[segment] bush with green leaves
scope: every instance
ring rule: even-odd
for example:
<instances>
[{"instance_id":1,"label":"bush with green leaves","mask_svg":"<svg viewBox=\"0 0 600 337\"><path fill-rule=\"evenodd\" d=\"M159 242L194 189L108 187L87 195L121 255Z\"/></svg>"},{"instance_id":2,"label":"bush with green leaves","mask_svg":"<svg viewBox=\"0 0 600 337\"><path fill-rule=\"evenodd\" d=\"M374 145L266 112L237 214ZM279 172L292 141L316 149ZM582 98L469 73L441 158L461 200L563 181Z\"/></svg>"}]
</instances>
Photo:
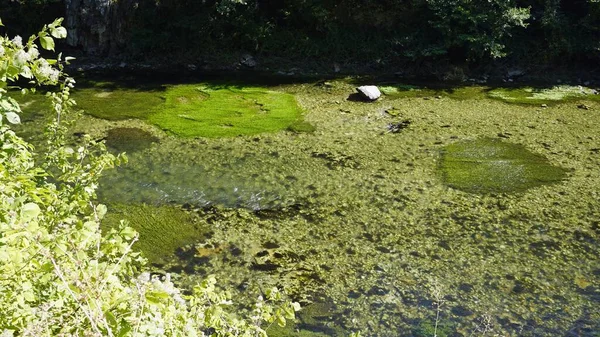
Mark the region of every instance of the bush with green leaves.
<instances>
[{"instance_id":1,"label":"bush with green leaves","mask_svg":"<svg viewBox=\"0 0 600 337\"><path fill-rule=\"evenodd\" d=\"M447 51L453 51L471 60L478 60L484 57L498 58L506 55L505 46L506 39L511 36L512 31L518 27L526 27L526 20L530 17L529 8L516 6L515 1L499 0L478 1L460 0L426 0L431 17L429 23L439 33L441 44L440 49Z\"/></svg>"},{"instance_id":2,"label":"bush with green leaves","mask_svg":"<svg viewBox=\"0 0 600 337\"><path fill-rule=\"evenodd\" d=\"M284 300L275 287L259 297L248 318L240 319L228 311L231 301L229 293L219 290L213 276L193 288L192 295L186 295L172 283L168 275L161 279L144 272L145 259L131 249L138 235L124 223L107 233L101 233L99 225L107 211L107 207L94 201L99 178L103 171L127 159L123 155L115 156L107 152L104 144L85 137L76 144L67 140L66 131L76 114L72 112L75 103L69 95L75 81L63 73L63 66L70 58L43 59L40 55L40 48L53 52L55 39L65 38L66 34L59 18L25 41L20 36L0 38L0 336L224 336L266 336L263 325L275 322L283 326L287 319L293 319L298 305ZM33 147L11 130L11 125L20 123L20 108L18 103L7 95L8 86L24 80L33 87L42 85L56 88L47 95L53 112L45 132L47 140L42 152L36 154Z\"/></svg>"}]
</instances>

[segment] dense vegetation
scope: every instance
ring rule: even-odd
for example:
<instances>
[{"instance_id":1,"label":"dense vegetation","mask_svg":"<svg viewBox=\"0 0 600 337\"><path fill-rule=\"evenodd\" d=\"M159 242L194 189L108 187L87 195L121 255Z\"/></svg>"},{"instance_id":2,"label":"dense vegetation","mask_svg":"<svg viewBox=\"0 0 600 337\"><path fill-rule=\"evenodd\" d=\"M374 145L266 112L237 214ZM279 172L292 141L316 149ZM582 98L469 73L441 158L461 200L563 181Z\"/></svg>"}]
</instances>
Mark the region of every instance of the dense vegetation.
<instances>
[{"instance_id":1,"label":"dense vegetation","mask_svg":"<svg viewBox=\"0 0 600 337\"><path fill-rule=\"evenodd\" d=\"M489 63L507 57L511 64L550 65L568 62L589 63L597 61L600 54L600 2L593 0L502 0L479 1L459 0L384 0L378 1L356 0L332 1L219 0L205 1L183 0L152 0L110 2L107 15L100 4L93 1L87 10L75 0L66 11L62 2L54 0L29 0L11 1L3 0L2 12L10 31L40 29L43 15L78 16L77 26L80 39L71 42L91 53L141 57L176 56L177 61L196 63L204 61L221 60L247 52L281 64L311 63L355 65L379 68L393 64L409 64L425 67L448 65L471 67Z\"/></svg>"}]
</instances>

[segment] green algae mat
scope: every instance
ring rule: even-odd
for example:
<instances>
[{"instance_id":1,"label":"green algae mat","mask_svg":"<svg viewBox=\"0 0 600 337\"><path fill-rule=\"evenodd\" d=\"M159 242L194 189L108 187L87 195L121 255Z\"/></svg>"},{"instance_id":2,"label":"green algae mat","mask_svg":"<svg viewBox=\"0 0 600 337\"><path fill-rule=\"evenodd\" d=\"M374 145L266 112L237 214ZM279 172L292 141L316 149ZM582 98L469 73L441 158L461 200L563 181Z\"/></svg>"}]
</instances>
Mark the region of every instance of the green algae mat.
<instances>
[{"instance_id":1,"label":"green algae mat","mask_svg":"<svg viewBox=\"0 0 600 337\"><path fill-rule=\"evenodd\" d=\"M95 139L105 139L111 149L129 151L129 164L107 172L98 191L99 200L109 205L111 223L124 218L140 231L139 249L151 260L153 272L172 274L177 283L187 288L211 274L242 304L239 312L243 315L265 288L277 286L304 307L296 324L285 329L270 328L271 336L345 336L358 331L364 336L400 337L417 336L596 336L600 328L600 226L600 124L598 120L600 102L590 99L557 101L545 107L533 104L519 105L488 97L489 88L473 87L426 92L418 88L387 84L401 91L420 90L418 94L389 94L370 104L347 99L357 84L351 80L330 80L327 86L310 83L283 84L259 89L293 95L305 122L317 128L311 133L273 132L234 137L182 137L149 123L148 118L103 120L86 114L73 128L73 133L88 133ZM141 92L129 88L135 94L158 95L161 105L201 105L212 90L222 90L217 84L182 85L182 92L167 94L172 82L160 90ZM263 97L230 104L236 108L245 105L260 115ZM33 120L20 127L40 130ZM228 87L234 91L256 86Z\"/></svg>"},{"instance_id":2,"label":"green algae mat","mask_svg":"<svg viewBox=\"0 0 600 337\"><path fill-rule=\"evenodd\" d=\"M489 97L511 103L526 104L546 104L569 101L584 100L600 101L600 97L597 90L582 86L562 85L541 87L523 87L501 88L495 88L488 91Z\"/></svg>"},{"instance_id":3,"label":"green algae mat","mask_svg":"<svg viewBox=\"0 0 600 337\"><path fill-rule=\"evenodd\" d=\"M111 82L98 82L83 88L75 90L72 96L78 103L77 107L89 115L108 120L142 119L178 136L191 138L200 137L212 138L259 134L287 130L295 132L312 132L315 128L302 120L302 111L292 94L260 87L230 85L222 84L209 86L205 83L172 85L158 85L137 89L129 87L123 87ZM22 103L26 103L25 112L32 118L48 110L47 103L41 96L23 98L17 97Z\"/></svg>"},{"instance_id":4,"label":"green algae mat","mask_svg":"<svg viewBox=\"0 0 600 337\"><path fill-rule=\"evenodd\" d=\"M496 193L527 190L526 189L551 183L559 182L565 178L565 170L549 164L546 158L531 152L519 145L500 141L496 139L481 139L481 140L462 142L449 145L443 149L440 165L440 169L447 184L455 188L469 192L482 193Z\"/></svg>"},{"instance_id":5,"label":"green algae mat","mask_svg":"<svg viewBox=\"0 0 600 337\"><path fill-rule=\"evenodd\" d=\"M487 97L509 103L522 104L554 104L563 102L583 100L592 101L600 101L600 94L597 89L576 85L555 85L534 87L530 86L496 87L468 86L450 88L438 87L434 86L430 87L425 86L401 84L385 84L379 88L383 94L391 98L404 98L419 97L427 99L435 97L440 98L445 97L459 100L472 99L481 99Z\"/></svg>"},{"instance_id":6,"label":"green algae mat","mask_svg":"<svg viewBox=\"0 0 600 337\"><path fill-rule=\"evenodd\" d=\"M292 95L286 93L257 88L213 87L206 87L195 85L182 85L168 88L165 93L165 103L155 112L149 116L149 121L166 130L183 137L206 137L210 138L257 134L267 132L273 132L288 128L300 119L301 111Z\"/></svg>"}]
</instances>

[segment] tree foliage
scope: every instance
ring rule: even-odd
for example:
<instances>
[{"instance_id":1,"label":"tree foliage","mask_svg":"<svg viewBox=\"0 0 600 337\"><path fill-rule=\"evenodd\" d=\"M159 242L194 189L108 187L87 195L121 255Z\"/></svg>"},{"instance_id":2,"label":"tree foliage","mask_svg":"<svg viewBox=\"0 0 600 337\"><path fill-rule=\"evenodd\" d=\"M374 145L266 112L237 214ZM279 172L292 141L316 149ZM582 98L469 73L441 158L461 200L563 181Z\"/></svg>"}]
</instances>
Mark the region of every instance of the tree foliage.
<instances>
[{"instance_id":1,"label":"tree foliage","mask_svg":"<svg viewBox=\"0 0 600 337\"><path fill-rule=\"evenodd\" d=\"M516 27L526 27L526 21L529 17L529 8L516 7L514 1L498 0L482 1L460 0L427 0L427 5L432 14L430 21L432 27L439 33L442 50L460 50L461 54L476 60L485 57L499 58L506 55L504 41L504 37L511 37L511 31Z\"/></svg>"},{"instance_id":2,"label":"tree foliage","mask_svg":"<svg viewBox=\"0 0 600 337\"><path fill-rule=\"evenodd\" d=\"M184 61L213 56L219 58L232 54L247 52L296 60L316 59L328 62L361 62L379 59L389 61L449 61L455 63L474 63L508 56L523 62L547 63L568 61L597 60L600 55L600 2L596 0L382 0L375 1L361 0L320 1L314 0L210 0L204 1L182 0L142 0L132 1L108 2L109 8L96 1L82 2L82 6L70 6L81 12L62 14L80 17L77 29L80 37L87 37L91 40L80 46L90 52L101 50L93 43L111 45L110 51L130 56L169 55L170 60L174 54ZM42 17L31 17L31 13L57 12L57 0L24 0L4 2L0 1L0 13L11 17L11 26L29 29L39 23ZM105 17L100 14L109 12L115 14Z\"/></svg>"},{"instance_id":3,"label":"tree foliage","mask_svg":"<svg viewBox=\"0 0 600 337\"><path fill-rule=\"evenodd\" d=\"M69 123L77 115L72 112L75 103L69 95L75 81L63 73L63 65L70 60L59 55L56 59L40 58L40 49L54 50L54 40L66 37L66 32L59 19L46 26L37 34L25 41L20 37L0 37L0 336L202 336L212 334L218 336L265 336L262 324L276 322L280 325L293 318L298 305L283 301L282 294L274 288L259 298L248 319L240 319L226 311L232 302L228 293L218 290L214 276L193 288L193 295L186 295L172 283L168 275L163 280L144 271L145 260L131 248L138 235L124 223L107 233L101 233L99 225L107 211L107 207L94 201L99 178L103 171L127 159L123 155L113 156L107 152L104 145L86 137L76 144L69 142L65 136ZM10 125L19 123L20 108L18 103L7 95L8 86L25 79L32 85L42 85L56 88L47 95L53 114L45 131L47 142L42 154L35 154L34 148L12 130Z\"/></svg>"}]
</instances>

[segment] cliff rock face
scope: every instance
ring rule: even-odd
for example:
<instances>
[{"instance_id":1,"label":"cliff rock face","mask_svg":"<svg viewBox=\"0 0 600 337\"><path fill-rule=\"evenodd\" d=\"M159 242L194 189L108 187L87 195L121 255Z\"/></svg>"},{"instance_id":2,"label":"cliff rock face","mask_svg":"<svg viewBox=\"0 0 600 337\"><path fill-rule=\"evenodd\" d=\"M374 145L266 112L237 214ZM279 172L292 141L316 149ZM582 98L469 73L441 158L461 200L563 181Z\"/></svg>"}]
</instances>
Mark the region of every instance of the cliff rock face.
<instances>
[{"instance_id":1,"label":"cliff rock face","mask_svg":"<svg viewBox=\"0 0 600 337\"><path fill-rule=\"evenodd\" d=\"M65 0L66 19L65 24L68 31L67 43L71 46L81 48L87 53L91 55L106 55L118 52L119 48L126 42L127 27L128 23L127 18L131 16L137 7L137 0Z\"/></svg>"}]
</instances>

